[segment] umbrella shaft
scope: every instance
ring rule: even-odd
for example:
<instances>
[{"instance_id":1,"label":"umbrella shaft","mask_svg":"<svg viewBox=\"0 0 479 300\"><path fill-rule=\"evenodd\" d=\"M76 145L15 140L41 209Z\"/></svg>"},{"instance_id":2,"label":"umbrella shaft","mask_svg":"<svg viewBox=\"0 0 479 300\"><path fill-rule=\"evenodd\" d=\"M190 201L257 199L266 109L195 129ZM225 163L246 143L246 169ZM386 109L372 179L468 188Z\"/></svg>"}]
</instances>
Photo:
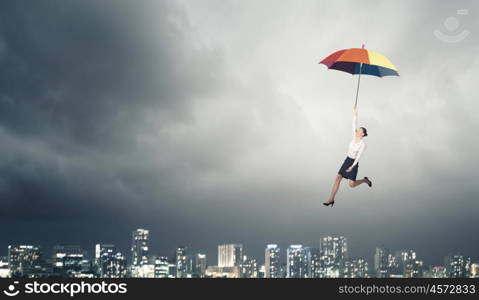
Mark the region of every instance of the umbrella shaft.
<instances>
[{"instance_id":1,"label":"umbrella shaft","mask_svg":"<svg viewBox=\"0 0 479 300\"><path fill-rule=\"evenodd\" d=\"M361 74L362 64L361 62L360 67L358 81L356 95L355 106L357 106L358 96L360 84Z\"/></svg>"}]
</instances>

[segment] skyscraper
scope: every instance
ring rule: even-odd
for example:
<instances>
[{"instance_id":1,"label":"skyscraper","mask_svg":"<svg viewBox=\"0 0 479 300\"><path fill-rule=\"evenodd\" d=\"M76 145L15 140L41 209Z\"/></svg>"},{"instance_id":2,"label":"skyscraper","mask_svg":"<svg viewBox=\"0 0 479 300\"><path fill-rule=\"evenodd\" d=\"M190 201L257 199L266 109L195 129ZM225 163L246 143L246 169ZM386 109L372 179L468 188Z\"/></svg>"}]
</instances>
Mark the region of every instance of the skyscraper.
<instances>
[{"instance_id":1,"label":"skyscraper","mask_svg":"<svg viewBox=\"0 0 479 300\"><path fill-rule=\"evenodd\" d=\"M177 273L176 277L179 278L190 278L192 277L191 270L191 260L190 258L187 254L187 248L183 246L176 248L176 267Z\"/></svg>"},{"instance_id":2,"label":"skyscraper","mask_svg":"<svg viewBox=\"0 0 479 300\"><path fill-rule=\"evenodd\" d=\"M198 253L192 257L192 276L195 278L201 278L205 277L205 273L207 268L207 259L206 254L202 254Z\"/></svg>"},{"instance_id":3,"label":"skyscraper","mask_svg":"<svg viewBox=\"0 0 479 300\"><path fill-rule=\"evenodd\" d=\"M320 239L321 268L320 273L320 277L325 278L336 278L344 276L343 272L345 267L345 263L348 257L347 245L347 241L345 237L341 236L327 236Z\"/></svg>"},{"instance_id":4,"label":"skyscraper","mask_svg":"<svg viewBox=\"0 0 479 300\"><path fill-rule=\"evenodd\" d=\"M9 264L11 277L40 277L47 276L52 273L52 265L46 263L43 259L41 250L39 246L29 245L21 245L17 246L9 245L8 248L8 262Z\"/></svg>"},{"instance_id":5,"label":"skyscraper","mask_svg":"<svg viewBox=\"0 0 479 300\"><path fill-rule=\"evenodd\" d=\"M345 268L344 275L345 278L368 278L369 276L369 269L367 261L363 259L359 258L360 259L348 259L345 264Z\"/></svg>"},{"instance_id":6,"label":"skyscraper","mask_svg":"<svg viewBox=\"0 0 479 300\"><path fill-rule=\"evenodd\" d=\"M376 250L374 256L374 276L377 278L384 278L388 277L389 269L389 250L383 247L376 247Z\"/></svg>"},{"instance_id":7,"label":"skyscraper","mask_svg":"<svg viewBox=\"0 0 479 300\"><path fill-rule=\"evenodd\" d=\"M258 278L266 278L265 275L265 265L260 265L258 269Z\"/></svg>"},{"instance_id":8,"label":"skyscraper","mask_svg":"<svg viewBox=\"0 0 479 300\"><path fill-rule=\"evenodd\" d=\"M154 266L154 277L157 278L168 278L170 273L169 266L169 262L167 257L161 256L153 256L152 258Z\"/></svg>"},{"instance_id":9,"label":"skyscraper","mask_svg":"<svg viewBox=\"0 0 479 300\"><path fill-rule=\"evenodd\" d=\"M258 276L258 268L256 259L244 255L242 261L240 265L240 277L243 278L257 278Z\"/></svg>"},{"instance_id":10,"label":"skyscraper","mask_svg":"<svg viewBox=\"0 0 479 300\"><path fill-rule=\"evenodd\" d=\"M72 276L74 277L76 273L80 273L82 269L82 261L84 260L85 254L79 245L56 245L53 247L52 260L54 272L58 272L64 276Z\"/></svg>"},{"instance_id":11,"label":"skyscraper","mask_svg":"<svg viewBox=\"0 0 479 300\"><path fill-rule=\"evenodd\" d=\"M268 244L265 250L265 278L280 278L281 276L280 250L280 248L275 244Z\"/></svg>"},{"instance_id":12,"label":"skyscraper","mask_svg":"<svg viewBox=\"0 0 479 300\"><path fill-rule=\"evenodd\" d=\"M240 266L242 257L243 255L243 245L241 244L224 244L218 246L218 266L219 268Z\"/></svg>"},{"instance_id":13,"label":"skyscraper","mask_svg":"<svg viewBox=\"0 0 479 300\"><path fill-rule=\"evenodd\" d=\"M388 277L393 278L403 278L404 276L404 271L402 267L400 259L400 255L398 256L394 254L390 253L388 255Z\"/></svg>"},{"instance_id":14,"label":"skyscraper","mask_svg":"<svg viewBox=\"0 0 479 300\"><path fill-rule=\"evenodd\" d=\"M108 269L109 263L113 258L114 255L116 251L116 249L115 245L109 244L96 244L95 247L95 265L97 272L98 276L102 278L108 278L107 274L109 273Z\"/></svg>"},{"instance_id":15,"label":"skyscraper","mask_svg":"<svg viewBox=\"0 0 479 300\"><path fill-rule=\"evenodd\" d=\"M302 245L291 245L287 250L287 271L286 278L306 278L308 275L308 260L306 250Z\"/></svg>"},{"instance_id":16,"label":"skyscraper","mask_svg":"<svg viewBox=\"0 0 479 300\"><path fill-rule=\"evenodd\" d=\"M308 278L320 278L321 266L321 257L320 250L319 248L307 247L306 250L307 254L308 274Z\"/></svg>"},{"instance_id":17,"label":"skyscraper","mask_svg":"<svg viewBox=\"0 0 479 300\"><path fill-rule=\"evenodd\" d=\"M470 269L471 259L462 255L458 254L447 256L446 256L444 260L447 273L449 278L465 278L470 276Z\"/></svg>"},{"instance_id":18,"label":"skyscraper","mask_svg":"<svg viewBox=\"0 0 479 300\"><path fill-rule=\"evenodd\" d=\"M396 251L396 255L394 255L398 258L400 269L402 270L402 274L404 278L418 278L422 277L423 267L423 262L417 259L416 251L411 250L399 250L401 251Z\"/></svg>"},{"instance_id":19,"label":"skyscraper","mask_svg":"<svg viewBox=\"0 0 479 300\"><path fill-rule=\"evenodd\" d=\"M102 278L122 278L126 277L127 268L126 259L122 254L116 251L115 245L109 244L96 244L95 249L95 264L98 276Z\"/></svg>"},{"instance_id":20,"label":"skyscraper","mask_svg":"<svg viewBox=\"0 0 479 300\"><path fill-rule=\"evenodd\" d=\"M140 266L148 263L148 259L149 251L148 250L149 231L144 229L138 229L132 232L132 245L131 250L132 256L132 260L131 262L132 266Z\"/></svg>"}]
</instances>

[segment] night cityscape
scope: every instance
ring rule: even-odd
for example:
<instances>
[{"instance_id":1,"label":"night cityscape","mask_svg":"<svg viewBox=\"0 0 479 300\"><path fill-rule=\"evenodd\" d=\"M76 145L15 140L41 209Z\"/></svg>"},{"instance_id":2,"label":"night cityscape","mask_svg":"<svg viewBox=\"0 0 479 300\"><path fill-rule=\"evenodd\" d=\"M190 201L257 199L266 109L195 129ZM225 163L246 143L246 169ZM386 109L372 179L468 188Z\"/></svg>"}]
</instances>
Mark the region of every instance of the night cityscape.
<instances>
[{"instance_id":1,"label":"night cityscape","mask_svg":"<svg viewBox=\"0 0 479 300\"><path fill-rule=\"evenodd\" d=\"M323 236L319 241L319 247L311 247L298 244L290 245L284 249L276 244L265 245L264 258L252 257L245 253L242 243L218 245L217 261L207 258L206 254L189 252L188 247L180 246L176 248L173 255L169 257L156 255L150 250L150 231L146 229L137 229L132 232L130 253L120 253L115 245L99 243L94 246L93 256L78 245L53 245L51 257L46 256L41 246L35 245L9 245L7 257L0 257L0 278L41 278L50 277L81 278L469 278L479 278L479 262L473 263L470 257L457 253L445 256L442 265L425 265L420 256L413 250L391 250L382 246L375 247L373 265L369 264L365 258L358 258L349 254L346 236ZM286 254L286 262L280 258L284 250Z\"/></svg>"}]
</instances>

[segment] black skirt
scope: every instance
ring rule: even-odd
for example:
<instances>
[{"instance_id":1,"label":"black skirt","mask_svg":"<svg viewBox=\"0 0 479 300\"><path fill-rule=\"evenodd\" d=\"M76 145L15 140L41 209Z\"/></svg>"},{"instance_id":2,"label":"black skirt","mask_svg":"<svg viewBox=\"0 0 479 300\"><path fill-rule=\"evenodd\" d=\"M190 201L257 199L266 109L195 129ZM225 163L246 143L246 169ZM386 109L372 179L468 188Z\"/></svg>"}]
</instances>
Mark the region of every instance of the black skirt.
<instances>
[{"instance_id":1,"label":"black skirt","mask_svg":"<svg viewBox=\"0 0 479 300\"><path fill-rule=\"evenodd\" d=\"M359 163L354 167L352 168L351 172L346 172L347 169L353 164L355 159L353 159L348 156L347 156L338 172L338 174L342 176L344 178L356 181L356 177L358 172Z\"/></svg>"}]
</instances>

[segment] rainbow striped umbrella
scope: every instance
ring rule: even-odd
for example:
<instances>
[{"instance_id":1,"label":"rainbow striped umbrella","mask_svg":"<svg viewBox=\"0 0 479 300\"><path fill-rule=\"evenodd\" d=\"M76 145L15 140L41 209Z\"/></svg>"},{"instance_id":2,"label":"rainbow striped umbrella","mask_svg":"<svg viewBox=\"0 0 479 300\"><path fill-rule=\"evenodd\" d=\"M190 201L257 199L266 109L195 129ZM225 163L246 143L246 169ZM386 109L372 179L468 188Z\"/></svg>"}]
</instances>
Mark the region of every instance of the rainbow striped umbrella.
<instances>
[{"instance_id":1,"label":"rainbow striped umbrella","mask_svg":"<svg viewBox=\"0 0 479 300\"><path fill-rule=\"evenodd\" d=\"M397 68L393 65L389 59L383 55L377 52L371 50L365 49L363 44L362 48L353 48L340 50L330 55L321 61L320 64L324 64L330 69L338 70L352 74L359 74L357 88L355 106L357 104L360 82L361 75L370 75L379 77L390 76L399 76Z\"/></svg>"}]
</instances>

